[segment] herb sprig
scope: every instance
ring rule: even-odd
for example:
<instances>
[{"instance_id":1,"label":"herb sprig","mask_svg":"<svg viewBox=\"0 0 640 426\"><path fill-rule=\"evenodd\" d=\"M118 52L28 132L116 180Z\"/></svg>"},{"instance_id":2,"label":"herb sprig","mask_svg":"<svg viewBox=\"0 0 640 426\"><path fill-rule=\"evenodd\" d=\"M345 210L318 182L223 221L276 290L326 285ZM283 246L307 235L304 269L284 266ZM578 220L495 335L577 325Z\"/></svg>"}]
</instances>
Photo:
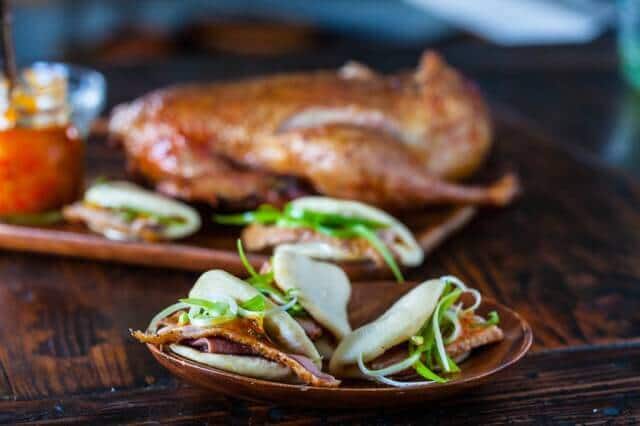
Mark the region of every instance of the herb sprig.
<instances>
[{"instance_id":1,"label":"herb sprig","mask_svg":"<svg viewBox=\"0 0 640 426\"><path fill-rule=\"evenodd\" d=\"M241 240L237 239L237 249L241 261L250 276L246 281L264 295L270 297L281 305L286 305L292 302L296 295L295 290L291 289L283 293L282 291L274 286L274 275L273 271L262 273L256 272L245 254ZM297 316L306 315L304 308L296 301L286 310L290 315Z\"/></svg>"}]
</instances>

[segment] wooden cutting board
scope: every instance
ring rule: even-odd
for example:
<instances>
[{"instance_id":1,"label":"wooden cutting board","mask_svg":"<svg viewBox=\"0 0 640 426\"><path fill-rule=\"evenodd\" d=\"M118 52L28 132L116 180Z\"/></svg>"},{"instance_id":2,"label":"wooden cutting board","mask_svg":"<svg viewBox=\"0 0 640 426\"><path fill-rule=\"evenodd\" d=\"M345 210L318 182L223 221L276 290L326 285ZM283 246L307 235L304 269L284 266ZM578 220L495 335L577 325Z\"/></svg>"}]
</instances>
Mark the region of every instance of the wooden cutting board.
<instances>
[{"instance_id":1,"label":"wooden cutting board","mask_svg":"<svg viewBox=\"0 0 640 426\"><path fill-rule=\"evenodd\" d=\"M0 223L0 249L43 253L104 261L109 261L158 267L165 267L199 271L215 268L222 268L236 274L245 274L244 269L236 253L236 241L239 237L241 228L214 225L209 219L211 211L204 209L201 213L203 220L203 228L192 237L174 242L147 243L112 241L89 231L81 224L62 224L44 227L23 226ZM476 213L476 208L463 206L426 209L412 213L403 219L412 229L427 253L432 251L451 235L468 223ZM87 143L87 173L89 182L99 176L114 178L126 178L124 157L118 149L109 146L103 138L93 136ZM351 262L343 265L352 278L386 278L390 275L386 269L381 270L370 262ZM256 268L269 258L264 254L250 254L249 258Z\"/></svg>"}]
</instances>

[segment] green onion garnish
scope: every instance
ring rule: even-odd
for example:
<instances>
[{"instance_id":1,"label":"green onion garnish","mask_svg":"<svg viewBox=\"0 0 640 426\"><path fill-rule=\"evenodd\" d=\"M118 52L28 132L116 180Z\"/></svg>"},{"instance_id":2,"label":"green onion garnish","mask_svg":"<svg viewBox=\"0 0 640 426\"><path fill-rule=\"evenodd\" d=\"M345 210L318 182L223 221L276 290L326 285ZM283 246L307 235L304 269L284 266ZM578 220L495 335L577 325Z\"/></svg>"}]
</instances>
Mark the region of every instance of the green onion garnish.
<instances>
[{"instance_id":1,"label":"green onion garnish","mask_svg":"<svg viewBox=\"0 0 640 426\"><path fill-rule=\"evenodd\" d=\"M486 321L484 325L488 326L495 325L499 324L500 320L499 314L495 311L488 312L488 316Z\"/></svg>"},{"instance_id":2,"label":"green onion garnish","mask_svg":"<svg viewBox=\"0 0 640 426\"><path fill-rule=\"evenodd\" d=\"M476 308L481 304L481 294L476 290L468 287L456 277L446 276L439 279L444 283L444 287L431 317L422 327L417 335L412 336L408 342L408 358L379 370L370 370L365 366L361 353L358 359L358 367L363 374L379 382L399 387L437 383L444 383L449 381L448 375L461 372L460 368L454 360L447 354L445 345L454 341L459 337L461 332L460 317L470 312L474 313ZM387 377L405 370L409 367L413 367L415 371L427 381L411 382L397 381ZM492 311L487 314L487 320L473 325L484 327L500 323L498 312ZM461 302L457 303L463 293L469 293L474 296L475 301L471 307L463 309ZM441 376L434 371L445 373Z\"/></svg>"},{"instance_id":3,"label":"green onion garnish","mask_svg":"<svg viewBox=\"0 0 640 426\"><path fill-rule=\"evenodd\" d=\"M345 216L337 214L308 211L294 208L293 204L289 203L281 211L270 205L262 205L257 210L233 215L214 215L213 220L218 223L228 225L246 225L254 223L266 225L295 228L308 228L331 237L343 239L358 237L363 238L368 241L371 245L381 256L392 272L398 282L404 282L404 278L394 256L386 245L378 236L377 230L387 228L386 224L372 220L361 218ZM252 276L256 275L247 268Z\"/></svg>"},{"instance_id":4,"label":"green onion garnish","mask_svg":"<svg viewBox=\"0 0 640 426\"><path fill-rule=\"evenodd\" d=\"M214 215L213 220L217 223L228 225L247 225L252 223L271 224L276 222L282 215L282 213L272 206L268 205L262 205L257 210L238 214L228 215Z\"/></svg>"},{"instance_id":5,"label":"green onion garnish","mask_svg":"<svg viewBox=\"0 0 640 426\"><path fill-rule=\"evenodd\" d=\"M243 246L241 239L237 239L237 245L236 243L238 254L243 265L252 278L259 276L259 275L255 270L249 261L244 251Z\"/></svg>"},{"instance_id":6,"label":"green onion garnish","mask_svg":"<svg viewBox=\"0 0 640 426\"><path fill-rule=\"evenodd\" d=\"M450 373L458 373L461 371L459 367L452 358L447 355L448 362L450 369Z\"/></svg>"},{"instance_id":7,"label":"green onion garnish","mask_svg":"<svg viewBox=\"0 0 640 426\"><path fill-rule=\"evenodd\" d=\"M143 217L149 218L164 226L168 226L176 224L181 224L185 223L185 219L178 216L170 216L158 214L150 211L128 206L120 206L120 207L113 209L125 222L131 222L138 218Z\"/></svg>"},{"instance_id":8,"label":"green onion garnish","mask_svg":"<svg viewBox=\"0 0 640 426\"><path fill-rule=\"evenodd\" d=\"M271 284L274 282L274 275L272 271L261 273L256 272L247 257L243 248L242 242L239 238L237 241L237 249L241 262L250 276L246 281L263 294L270 297L280 305L285 305L293 301L295 294L290 290L284 293ZM286 311L291 315L295 316L307 313L299 303L296 302Z\"/></svg>"},{"instance_id":9,"label":"green onion garnish","mask_svg":"<svg viewBox=\"0 0 640 426\"><path fill-rule=\"evenodd\" d=\"M209 316L220 316L226 313L229 309L229 304L224 302L215 301L211 301L203 299L195 298L184 298L179 300L180 302L188 304L193 306L197 306L203 308Z\"/></svg>"},{"instance_id":10,"label":"green onion garnish","mask_svg":"<svg viewBox=\"0 0 640 426\"><path fill-rule=\"evenodd\" d=\"M189 316L187 312L182 312L179 317L178 322L179 325L182 326L188 324L189 324L190 320Z\"/></svg>"},{"instance_id":11,"label":"green onion garnish","mask_svg":"<svg viewBox=\"0 0 640 426\"><path fill-rule=\"evenodd\" d=\"M354 225L352 228L358 235L366 239L379 253L383 258L399 283L404 283L404 278L392 254L385 244L380 240L376 232L362 225Z\"/></svg>"},{"instance_id":12,"label":"green onion garnish","mask_svg":"<svg viewBox=\"0 0 640 426\"><path fill-rule=\"evenodd\" d=\"M257 312L265 312L265 297L261 294L259 294L239 305L239 307L248 311Z\"/></svg>"},{"instance_id":13,"label":"green onion garnish","mask_svg":"<svg viewBox=\"0 0 640 426\"><path fill-rule=\"evenodd\" d=\"M410 339L411 343L417 346L419 346L423 344L424 343L424 339L423 336L417 335L416 336L412 336Z\"/></svg>"},{"instance_id":14,"label":"green onion garnish","mask_svg":"<svg viewBox=\"0 0 640 426\"><path fill-rule=\"evenodd\" d=\"M448 380L436 374L423 363L422 361L418 360L414 365L416 372L426 379L439 383L444 383L448 381Z\"/></svg>"},{"instance_id":15,"label":"green onion garnish","mask_svg":"<svg viewBox=\"0 0 640 426\"><path fill-rule=\"evenodd\" d=\"M444 311L449 307L459 298L462 293L462 291L458 289L452 291L441 299L436 307L431 320L431 325L435 341L436 351L436 359L441 368L446 372L451 372L451 367L449 363L449 357L447 356L441 331L440 326L442 318L444 315Z\"/></svg>"}]
</instances>

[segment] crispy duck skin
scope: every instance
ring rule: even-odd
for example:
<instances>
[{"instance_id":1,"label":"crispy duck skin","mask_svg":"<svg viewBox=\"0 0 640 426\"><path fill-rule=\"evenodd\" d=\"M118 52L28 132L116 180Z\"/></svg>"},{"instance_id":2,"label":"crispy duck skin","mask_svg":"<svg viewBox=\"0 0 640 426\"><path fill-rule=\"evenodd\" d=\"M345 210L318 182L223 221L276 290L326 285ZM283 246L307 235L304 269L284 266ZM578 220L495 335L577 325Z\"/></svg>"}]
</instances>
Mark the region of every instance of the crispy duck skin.
<instances>
[{"instance_id":1,"label":"crispy duck skin","mask_svg":"<svg viewBox=\"0 0 640 426\"><path fill-rule=\"evenodd\" d=\"M341 382L326 374L314 370L302 356L286 353L277 348L262 331L253 326L249 320L236 320L218 326L203 328L190 325L169 327L163 329L157 334L147 333L140 331L131 331L131 335L141 343L148 343L157 345L175 343L179 343L186 339L195 339L215 337L222 338L246 347L250 348L253 353L287 367L301 380L307 384L315 386L337 387Z\"/></svg>"},{"instance_id":2,"label":"crispy duck skin","mask_svg":"<svg viewBox=\"0 0 640 426\"><path fill-rule=\"evenodd\" d=\"M216 204L222 200L239 207L264 202L278 203L292 197L291 177L325 195L359 200L380 206L401 209L436 203L507 204L518 191L517 179L510 175L488 187L471 187L448 182L471 174L481 165L491 145L491 125L487 109L477 89L433 52L425 52L415 73L382 76L361 65L350 64L337 71L288 74L230 83L183 85L153 92L129 104L117 107L112 115L109 128L112 135L123 143L131 169L155 183L157 189L174 196Z\"/></svg>"},{"instance_id":3,"label":"crispy duck skin","mask_svg":"<svg viewBox=\"0 0 640 426\"><path fill-rule=\"evenodd\" d=\"M453 358L460 356L476 348L502 340L504 336L502 329L495 325L485 326L478 326L478 318L473 315L466 315L461 318L461 324L462 330L460 338L448 344L446 348L447 353Z\"/></svg>"}]
</instances>

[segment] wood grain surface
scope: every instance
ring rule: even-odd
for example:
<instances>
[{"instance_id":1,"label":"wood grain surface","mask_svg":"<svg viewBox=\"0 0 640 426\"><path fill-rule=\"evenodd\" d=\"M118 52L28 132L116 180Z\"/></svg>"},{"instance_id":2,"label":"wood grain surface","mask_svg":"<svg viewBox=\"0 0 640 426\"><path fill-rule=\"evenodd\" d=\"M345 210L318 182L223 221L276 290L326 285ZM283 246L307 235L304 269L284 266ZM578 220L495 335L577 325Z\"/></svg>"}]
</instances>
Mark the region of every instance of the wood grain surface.
<instances>
[{"instance_id":1,"label":"wood grain surface","mask_svg":"<svg viewBox=\"0 0 640 426\"><path fill-rule=\"evenodd\" d=\"M225 398L173 380L156 378L135 388L115 389L42 399L4 401L0 420L7 423L30 422L66 423L98 421L113 423L157 421L168 424L219 423L248 424L281 423L295 425L333 423L388 424L481 424L486 425L512 423L531 424L637 424L640 420L640 346L637 342L613 346L578 347L531 354L520 363L494 380L466 394L428 406L424 404L396 409L366 409L315 410L307 408L285 408ZM589 377L585 377L585 371L589 371Z\"/></svg>"},{"instance_id":2,"label":"wood grain surface","mask_svg":"<svg viewBox=\"0 0 640 426\"><path fill-rule=\"evenodd\" d=\"M615 350L610 354L602 348L573 350L567 348L621 342L638 336L638 264L632 260L640 247L640 230L637 226L639 188L626 176L581 162L515 124L501 121L498 127L497 146L487 170L511 167L519 172L525 185L525 195L513 208L481 212L474 225L449 242L420 269L410 274L413 280L453 273L486 294L521 313L532 325L535 337L534 348L539 353L523 362L529 368L560 368L564 363L578 373L580 357L605 357L627 374L640 367L628 357L640 348L629 342L629 352ZM0 297L4 307L0 312L0 365L0 394L4 399L0 411L6 420L16 413L24 419L80 419L97 415L100 410L119 405L125 411L112 410L111 415L133 420L142 414L133 407L153 401L158 411L139 408L152 418L175 417L184 412L224 418L246 404L236 402L232 411L216 397L183 387L152 360L145 347L132 341L127 334L128 327L143 327L157 310L187 293L197 274L154 268L139 268L38 255L5 252L0 259ZM513 385L514 375L506 371L477 402L472 395L464 397L462 406L491 410L482 402L514 392L523 398L522 404L535 397ZM546 374L543 369L535 373L558 386L577 386ZM596 366L588 369L590 377L613 380ZM578 386L575 390L599 402L598 393ZM630 374L620 382L631 388L640 384ZM556 395L558 405L570 396L565 392ZM248 412L264 410L249 404ZM216 412L201 413L206 407ZM603 361L602 368L614 368ZM605 217L609 226L601 226Z\"/></svg>"},{"instance_id":3,"label":"wood grain surface","mask_svg":"<svg viewBox=\"0 0 640 426\"><path fill-rule=\"evenodd\" d=\"M436 405L360 411L295 409L238 401L183 384L155 363L145 347L128 338L128 327L144 327L154 313L186 293L198 274L159 268L146 268L5 251L0 256L0 422L111 423L139 422L237 424L275 422L294 424L345 423L495 424L513 422L546 424L603 423L640 423L640 245L640 186L633 178L602 166L575 148L569 153L506 107L498 109L496 147L482 180L507 169L517 170L524 184L523 198L510 209L480 211L474 223L435 252L421 269L413 272L409 278L416 279L451 273L461 277L490 297L518 311L531 323L535 337L532 353L514 367L476 390ZM167 81L143 66L110 73L112 100L124 100ZM587 61L563 56L565 66L595 69L594 86L604 71ZM261 71L247 65L235 69L231 61L221 71L226 77ZM109 150L100 144L91 149L89 161L109 161ZM522 69L540 69L555 62L551 59L540 62L521 55ZM514 90L534 75L507 74ZM580 110L581 92L574 90L575 100L560 104ZM490 56L477 59L484 63L478 74L491 73ZM194 65L186 71L205 78L207 69ZM173 65L163 71L170 75L186 68ZM391 55L379 60L397 68ZM562 115L559 105L549 105L549 110ZM497 82L488 89L495 93L502 91ZM577 120L580 112L566 111ZM510 55L501 57L506 68ZM530 105L542 109L543 101Z\"/></svg>"}]
</instances>

